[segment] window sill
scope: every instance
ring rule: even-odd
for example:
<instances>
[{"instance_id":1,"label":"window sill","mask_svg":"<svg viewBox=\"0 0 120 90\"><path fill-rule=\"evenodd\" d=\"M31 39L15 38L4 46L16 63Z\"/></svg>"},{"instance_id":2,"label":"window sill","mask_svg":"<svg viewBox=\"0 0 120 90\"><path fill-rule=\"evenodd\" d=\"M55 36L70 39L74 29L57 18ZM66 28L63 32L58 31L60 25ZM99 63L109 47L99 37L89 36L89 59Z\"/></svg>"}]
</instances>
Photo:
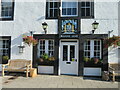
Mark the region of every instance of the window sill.
<instances>
[{"instance_id":1,"label":"window sill","mask_svg":"<svg viewBox=\"0 0 120 90\"><path fill-rule=\"evenodd\" d=\"M81 19L94 19L94 16L81 16Z\"/></svg>"},{"instance_id":2,"label":"window sill","mask_svg":"<svg viewBox=\"0 0 120 90\"><path fill-rule=\"evenodd\" d=\"M46 19L58 19L58 17L46 17Z\"/></svg>"},{"instance_id":3,"label":"window sill","mask_svg":"<svg viewBox=\"0 0 120 90\"><path fill-rule=\"evenodd\" d=\"M15 19L11 18L0 18L0 21L13 21Z\"/></svg>"}]
</instances>

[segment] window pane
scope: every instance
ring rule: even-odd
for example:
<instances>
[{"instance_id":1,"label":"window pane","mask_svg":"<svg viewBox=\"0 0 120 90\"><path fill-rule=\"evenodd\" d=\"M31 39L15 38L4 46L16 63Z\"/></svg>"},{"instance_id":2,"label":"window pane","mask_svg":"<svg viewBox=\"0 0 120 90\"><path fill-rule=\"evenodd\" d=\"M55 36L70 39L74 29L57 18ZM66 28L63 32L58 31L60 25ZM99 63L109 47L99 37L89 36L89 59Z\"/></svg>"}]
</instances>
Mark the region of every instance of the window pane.
<instances>
[{"instance_id":1,"label":"window pane","mask_svg":"<svg viewBox=\"0 0 120 90\"><path fill-rule=\"evenodd\" d=\"M55 9L54 12L54 17L57 17L58 15L58 9Z\"/></svg>"},{"instance_id":2,"label":"window pane","mask_svg":"<svg viewBox=\"0 0 120 90\"><path fill-rule=\"evenodd\" d=\"M81 7L85 7L85 2L82 2L81 5Z\"/></svg>"},{"instance_id":3,"label":"window pane","mask_svg":"<svg viewBox=\"0 0 120 90\"><path fill-rule=\"evenodd\" d=\"M62 9L62 15L66 15L66 9Z\"/></svg>"},{"instance_id":4,"label":"window pane","mask_svg":"<svg viewBox=\"0 0 120 90\"><path fill-rule=\"evenodd\" d=\"M63 61L68 61L68 47L69 46L65 45L63 47Z\"/></svg>"},{"instance_id":5,"label":"window pane","mask_svg":"<svg viewBox=\"0 0 120 90\"><path fill-rule=\"evenodd\" d=\"M53 9L50 9L50 17L53 17L54 13L53 14Z\"/></svg>"},{"instance_id":6,"label":"window pane","mask_svg":"<svg viewBox=\"0 0 120 90\"><path fill-rule=\"evenodd\" d=\"M62 8L66 8L66 4L68 4L66 2L62 2Z\"/></svg>"},{"instance_id":7,"label":"window pane","mask_svg":"<svg viewBox=\"0 0 120 90\"><path fill-rule=\"evenodd\" d=\"M67 8L67 15L71 15L71 8Z\"/></svg>"},{"instance_id":8,"label":"window pane","mask_svg":"<svg viewBox=\"0 0 120 90\"><path fill-rule=\"evenodd\" d=\"M50 2L50 8L53 8L53 2Z\"/></svg>"},{"instance_id":9,"label":"window pane","mask_svg":"<svg viewBox=\"0 0 120 90\"><path fill-rule=\"evenodd\" d=\"M70 61L72 61L72 59L75 59L75 46L70 46Z\"/></svg>"},{"instance_id":10,"label":"window pane","mask_svg":"<svg viewBox=\"0 0 120 90\"><path fill-rule=\"evenodd\" d=\"M54 2L54 8L58 8L58 2Z\"/></svg>"},{"instance_id":11,"label":"window pane","mask_svg":"<svg viewBox=\"0 0 120 90\"><path fill-rule=\"evenodd\" d=\"M72 15L76 15L77 14L77 10L78 9L74 8L72 10Z\"/></svg>"},{"instance_id":12,"label":"window pane","mask_svg":"<svg viewBox=\"0 0 120 90\"><path fill-rule=\"evenodd\" d=\"M86 16L85 13L85 8L82 8L81 11L82 16Z\"/></svg>"},{"instance_id":13,"label":"window pane","mask_svg":"<svg viewBox=\"0 0 120 90\"><path fill-rule=\"evenodd\" d=\"M86 11L86 16L90 16L90 8L87 8Z\"/></svg>"},{"instance_id":14,"label":"window pane","mask_svg":"<svg viewBox=\"0 0 120 90\"><path fill-rule=\"evenodd\" d=\"M90 7L90 2L86 2L86 7Z\"/></svg>"}]
</instances>

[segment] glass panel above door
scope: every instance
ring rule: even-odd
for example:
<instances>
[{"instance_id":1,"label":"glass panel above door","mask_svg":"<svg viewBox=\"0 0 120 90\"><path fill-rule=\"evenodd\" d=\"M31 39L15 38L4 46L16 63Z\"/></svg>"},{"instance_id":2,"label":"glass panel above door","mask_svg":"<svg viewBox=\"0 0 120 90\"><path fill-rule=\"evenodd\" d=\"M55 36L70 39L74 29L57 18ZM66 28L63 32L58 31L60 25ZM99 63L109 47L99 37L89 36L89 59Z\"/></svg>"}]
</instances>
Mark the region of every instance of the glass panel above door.
<instances>
[{"instance_id":1,"label":"glass panel above door","mask_svg":"<svg viewBox=\"0 0 120 90\"><path fill-rule=\"evenodd\" d=\"M77 34L78 32L77 26L78 28L77 24L77 20L73 19L69 19L71 20L62 20L62 26L61 30L62 28L61 33L64 34Z\"/></svg>"}]
</instances>

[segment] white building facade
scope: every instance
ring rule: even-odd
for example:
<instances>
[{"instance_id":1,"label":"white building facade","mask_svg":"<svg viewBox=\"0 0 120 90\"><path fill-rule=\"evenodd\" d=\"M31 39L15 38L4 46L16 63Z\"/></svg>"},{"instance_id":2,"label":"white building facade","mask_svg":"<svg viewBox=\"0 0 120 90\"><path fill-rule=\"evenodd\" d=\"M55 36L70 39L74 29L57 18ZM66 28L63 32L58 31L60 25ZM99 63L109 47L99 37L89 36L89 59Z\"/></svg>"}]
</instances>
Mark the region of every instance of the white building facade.
<instances>
[{"instance_id":1,"label":"white building facade","mask_svg":"<svg viewBox=\"0 0 120 90\"><path fill-rule=\"evenodd\" d=\"M38 73L49 73L57 75L65 74L66 75L76 75L85 76L83 75L101 76L101 71L108 69L108 63L112 62L113 63L118 63L119 59L119 48L106 48L103 44L103 39L114 35L118 36L118 0L110 0L108 3L108 0L80 0L40 0L36 1L32 0L28 1L10 0L10 2L4 2L7 0L1 0L0 7L1 5L0 28L0 48L1 62L2 60L2 56L9 56L10 59L25 59L33 61L33 65L35 68L37 64L38 66ZM23 44L25 47L23 53L19 53L19 48L18 46L22 45L23 39L23 35L31 36L30 31L33 31L33 37L38 40L38 44L36 46ZM44 68L46 64L42 63L38 63L37 60L46 52L49 56L53 56L56 60L50 64L48 68ZM84 61L84 57L91 58L95 57L101 59L103 63L99 65L85 65ZM95 30L94 34L92 34L92 23L96 21L99 23L98 29ZM46 35L42 27L42 22L46 22L48 26ZM109 31L113 31L110 34Z\"/></svg>"}]
</instances>

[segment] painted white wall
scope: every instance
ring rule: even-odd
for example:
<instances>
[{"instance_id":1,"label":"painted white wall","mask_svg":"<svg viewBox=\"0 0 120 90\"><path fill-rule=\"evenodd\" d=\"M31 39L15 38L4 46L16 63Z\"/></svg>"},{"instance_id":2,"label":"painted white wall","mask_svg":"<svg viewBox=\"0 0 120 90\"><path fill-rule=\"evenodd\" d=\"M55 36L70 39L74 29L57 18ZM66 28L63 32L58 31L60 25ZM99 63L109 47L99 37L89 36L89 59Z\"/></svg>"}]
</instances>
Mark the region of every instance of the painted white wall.
<instances>
[{"instance_id":1,"label":"painted white wall","mask_svg":"<svg viewBox=\"0 0 120 90\"><path fill-rule=\"evenodd\" d=\"M32 31L36 31L35 34L40 34L44 33L43 29L42 28L42 22L47 22L49 26L48 27L48 32L46 33L53 34L57 34L58 32L58 21L56 20L45 20L46 2L46 0L40 0L40 2L23 2L25 1L19 2L15 2L14 21L1 21L0 24L0 36L10 36L12 37L11 48L11 59L21 58L22 59L28 59L32 60L32 46L30 47L26 45L24 52L25 53L19 54L18 45L20 45L22 41L22 34L26 34L29 35L29 31L34 30ZM99 0L95 0L95 18L93 19L82 19L81 22L81 26L82 34L90 34L91 29L92 31L92 27L91 24L96 20L98 23L99 21L99 27L95 32L95 34L107 34L109 30L114 30L114 32L110 35L118 35L118 5L117 1L112 2L108 2L108 0L104 0L103 2L99 2ZM118 62L118 49L113 49L115 50L109 50L109 62Z\"/></svg>"}]
</instances>

